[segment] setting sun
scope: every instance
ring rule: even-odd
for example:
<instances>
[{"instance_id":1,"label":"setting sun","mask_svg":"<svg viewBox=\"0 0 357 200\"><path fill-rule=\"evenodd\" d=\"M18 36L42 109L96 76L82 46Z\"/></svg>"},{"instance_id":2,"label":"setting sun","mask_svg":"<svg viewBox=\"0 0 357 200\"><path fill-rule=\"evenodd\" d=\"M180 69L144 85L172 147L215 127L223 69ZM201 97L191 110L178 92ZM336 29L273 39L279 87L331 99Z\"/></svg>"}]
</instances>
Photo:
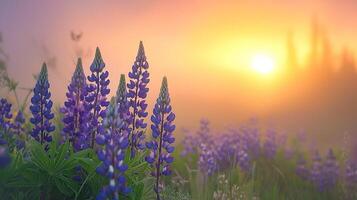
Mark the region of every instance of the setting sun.
<instances>
[{"instance_id":1,"label":"setting sun","mask_svg":"<svg viewBox=\"0 0 357 200\"><path fill-rule=\"evenodd\" d=\"M263 54L256 54L258 55L254 55L251 60L251 67L256 71L262 74L266 74L270 73L274 70L275 66L275 63L273 58L267 55Z\"/></svg>"}]
</instances>

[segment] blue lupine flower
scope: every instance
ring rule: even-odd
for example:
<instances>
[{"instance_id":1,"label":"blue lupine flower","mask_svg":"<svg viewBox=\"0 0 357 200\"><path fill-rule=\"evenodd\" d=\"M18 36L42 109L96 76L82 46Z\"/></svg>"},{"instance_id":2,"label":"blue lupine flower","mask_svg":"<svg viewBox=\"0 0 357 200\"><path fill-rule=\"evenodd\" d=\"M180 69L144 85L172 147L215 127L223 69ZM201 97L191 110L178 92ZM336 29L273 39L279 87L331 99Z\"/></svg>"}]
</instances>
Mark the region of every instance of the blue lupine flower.
<instances>
[{"instance_id":1,"label":"blue lupine flower","mask_svg":"<svg viewBox=\"0 0 357 200\"><path fill-rule=\"evenodd\" d=\"M11 158L9 154L8 149L4 146L0 145L0 168L4 168L10 164L11 162Z\"/></svg>"},{"instance_id":2,"label":"blue lupine flower","mask_svg":"<svg viewBox=\"0 0 357 200\"><path fill-rule=\"evenodd\" d=\"M78 151L89 147L88 123L87 121L88 113L85 108L86 103L84 99L87 94L86 87L87 87L86 78L83 70L82 63L80 57L77 62L77 65L72 77L70 84L69 83L67 94L66 92L67 99L64 104L64 107L61 108L61 111L64 115L63 119L64 127L62 133L63 140L68 139L73 146L76 151Z\"/></svg>"},{"instance_id":3,"label":"blue lupine flower","mask_svg":"<svg viewBox=\"0 0 357 200\"><path fill-rule=\"evenodd\" d=\"M173 122L175 118L175 115L172 111L168 89L167 79L168 78L164 77L162 83L159 96L156 102L151 119L152 123L151 127L152 133L152 140L146 143L146 146L150 151L149 155L145 157L145 160L153 167L153 171L152 175L156 178L155 191L157 195L157 199L160 200L159 191L159 183L161 174L166 176L171 174L170 165L173 161L174 158L171 155L174 150L173 144L175 140L172 134L175 129Z\"/></svg>"},{"instance_id":4,"label":"blue lupine flower","mask_svg":"<svg viewBox=\"0 0 357 200\"><path fill-rule=\"evenodd\" d=\"M222 134L213 138L214 144L211 148L215 148L217 150L215 151L216 155L215 156L218 164L219 170L221 170L222 171L234 166L237 162L237 160L236 159L240 149L240 138L239 133L235 130L229 130L229 133Z\"/></svg>"},{"instance_id":5,"label":"blue lupine flower","mask_svg":"<svg viewBox=\"0 0 357 200\"><path fill-rule=\"evenodd\" d=\"M277 150L276 139L276 132L274 130L270 129L267 131L266 139L263 147L265 156L268 158L273 158L275 155Z\"/></svg>"},{"instance_id":6,"label":"blue lupine flower","mask_svg":"<svg viewBox=\"0 0 357 200\"><path fill-rule=\"evenodd\" d=\"M209 147L207 144L201 143L200 148L198 163L199 168L202 173L203 173L205 179L208 176L210 176L215 173L218 169L217 158L216 160L214 149Z\"/></svg>"},{"instance_id":7,"label":"blue lupine flower","mask_svg":"<svg viewBox=\"0 0 357 200\"><path fill-rule=\"evenodd\" d=\"M49 90L50 85L48 81L47 67L44 62L35 87L33 91L35 93L31 99L31 104L30 108L32 115L30 121L34 126L31 133L31 136L42 144L52 141L52 136L49 134L55 130L55 126L53 125L51 121L54 117L54 115L51 110L53 104L51 100L50 101L51 94Z\"/></svg>"},{"instance_id":8,"label":"blue lupine flower","mask_svg":"<svg viewBox=\"0 0 357 200\"><path fill-rule=\"evenodd\" d=\"M239 166L243 171L248 172L251 168L250 158L249 155L243 147L241 150L240 149L237 155L237 162Z\"/></svg>"},{"instance_id":9,"label":"blue lupine flower","mask_svg":"<svg viewBox=\"0 0 357 200\"><path fill-rule=\"evenodd\" d=\"M240 130L242 134L242 148L253 158L257 158L260 153L260 141L259 132L258 128L257 128L253 126L242 126Z\"/></svg>"},{"instance_id":10,"label":"blue lupine flower","mask_svg":"<svg viewBox=\"0 0 357 200\"><path fill-rule=\"evenodd\" d=\"M18 112L14 120L12 127L12 131L16 136L17 137L16 144L17 149L23 149L25 146L25 142L22 138L21 140L21 136L24 131L24 127L25 119L24 115L22 111L18 111Z\"/></svg>"},{"instance_id":11,"label":"blue lupine flower","mask_svg":"<svg viewBox=\"0 0 357 200\"><path fill-rule=\"evenodd\" d=\"M106 116L104 119L102 124L99 129L99 133L96 137L97 144L101 146L97 153L98 157L102 162L96 171L109 179L109 185L103 187L97 197L98 200L103 200L108 198L113 199L119 199L119 194L127 194L132 190L126 186L126 180L124 174L128 167L124 162L126 148L128 147L129 143L128 137L129 133L127 123L127 116L129 116L128 109L128 104L126 96L126 86L124 76L121 76L120 83L117 94L118 94L117 99L113 98L106 110Z\"/></svg>"},{"instance_id":12,"label":"blue lupine flower","mask_svg":"<svg viewBox=\"0 0 357 200\"><path fill-rule=\"evenodd\" d=\"M140 41L139 47L135 62L132 67L132 71L128 75L130 79L129 83L127 85L128 89L128 96L130 105L130 109L132 121L130 127L132 131L130 137L131 158L135 156L136 151L144 149L143 141L145 137L144 130L147 126L147 124L143 119L149 115L146 111L147 106L146 99L149 89L147 86L150 80L148 71L149 65L146 59L144 48L142 41Z\"/></svg>"},{"instance_id":13,"label":"blue lupine flower","mask_svg":"<svg viewBox=\"0 0 357 200\"><path fill-rule=\"evenodd\" d=\"M349 188L353 188L356 187L357 183L357 166L356 162L352 161L353 160L349 160L346 162L345 177L346 184Z\"/></svg>"},{"instance_id":14,"label":"blue lupine flower","mask_svg":"<svg viewBox=\"0 0 357 200\"><path fill-rule=\"evenodd\" d=\"M311 180L312 182L319 191L322 191L323 189L323 177L324 175L322 169L322 160L320 156L318 151L316 151L314 155L313 160L312 167L310 171Z\"/></svg>"},{"instance_id":15,"label":"blue lupine flower","mask_svg":"<svg viewBox=\"0 0 357 200\"><path fill-rule=\"evenodd\" d=\"M89 83L86 89L88 94L85 98L86 103L85 104L86 109L88 113L88 119L90 126L89 131L91 135L90 142L90 147L94 147L96 135L99 131L99 128L101 124L102 119L106 116L105 112L105 108L110 104L106 97L110 92L108 86L110 82L108 78L109 72L104 70L105 64L102 58L99 48L97 46L94 60L90 67L91 75L87 77L89 82Z\"/></svg>"},{"instance_id":16,"label":"blue lupine flower","mask_svg":"<svg viewBox=\"0 0 357 200\"><path fill-rule=\"evenodd\" d=\"M180 154L182 157L186 156L190 154L194 154L197 153L197 143L196 138L192 135L188 129L183 129L182 131L184 134L184 138L182 140L183 149Z\"/></svg>"},{"instance_id":17,"label":"blue lupine flower","mask_svg":"<svg viewBox=\"0 0 357 200\"><path fill-rule=\"evenodd\" d=\"M324 177L323 175L324 183L324 190L328 190L332 188L337 184L339 173L339 167L335 156L332 150L333 149L329 149L326 159L323 166L323 171Z\"/></svg>"},{"instance_id":18,"label":"blue lupine flower","mask_svg":"<svg viewBox=\"0 0 357 200\"><path fill-rule=\"evenodd\" d=\"M3 97L0 101L0 144L7 144L9 139L12 137L12 134L10 130L12 127L11 119L12 119L11 109L12 105L5 99Z\"/></svg>"},{"instance_id":19,"label":"blue lupine flower","mask_svg":"<svg viewBox=\"0 0 357 200\"><path fill-rule=\"evenodd\" d=\"M201 119L200 122L200 127L198 131L197 132L197 136L198 136L197 140L198 144L204 143L205 144L210 144L212 143L212 139L210 134L210 130L209 126L210 124L209 120L205 119Z\"/></svg>"},{"instance_id":20,"label":"blue lupine flower","mask_svg":"<svg viewBox=\"0 0 357 200\"><path fill-rule=\"evenodd\" d=\"M306 165L306 160L302 157L304 156L299 156L296 167L296 171L295 171L297 175L301 178L305 180L308 180L310 173L310 172Z\"/></svg>"}]
</instances>

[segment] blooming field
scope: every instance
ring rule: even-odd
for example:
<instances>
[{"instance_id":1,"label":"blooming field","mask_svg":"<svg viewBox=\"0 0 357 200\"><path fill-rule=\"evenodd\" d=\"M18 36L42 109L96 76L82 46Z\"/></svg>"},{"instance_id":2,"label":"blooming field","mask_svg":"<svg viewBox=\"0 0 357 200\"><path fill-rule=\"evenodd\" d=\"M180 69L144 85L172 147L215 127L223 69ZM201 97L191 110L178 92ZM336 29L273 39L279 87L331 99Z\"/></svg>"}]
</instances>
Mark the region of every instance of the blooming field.
<instances>
[{"instance_id":1,"label":"blooming field","mask_svg":"<svg viewBox=\"0 0 357 200\"><path fill-rule=\"evenodd\" d=\"M54 107L51 98L51 91L46 64L42 65L35 87L31 90L29 110L25 103L14 106L3 97L0 102L0 199L142 199L172 200L197 199L230 200L243 199L357 199L357 163L337 149L319 153L318 149L306 150L306 138L288 138L274 129L263 130L255 123L249 123L217 133L211 131L209 120L201 120L199 130L175 131L175 108L171 108L168 79L163 77L160 92L152 111L148 111L146 100L149 90L150 70L141 41L138 52L131 70L127 76L121 74L116 93L108 89L110 74L105 68L105 63L98 48L90 68L90 74L85 76L81 59L78 59L71 81L67 86L66 100L58 109ZM11 87L12 80L8 78L2 81L16 95L16 85ZM181 140L175 140L179 134L183 135Z\"/></svg>"}]
</instances>

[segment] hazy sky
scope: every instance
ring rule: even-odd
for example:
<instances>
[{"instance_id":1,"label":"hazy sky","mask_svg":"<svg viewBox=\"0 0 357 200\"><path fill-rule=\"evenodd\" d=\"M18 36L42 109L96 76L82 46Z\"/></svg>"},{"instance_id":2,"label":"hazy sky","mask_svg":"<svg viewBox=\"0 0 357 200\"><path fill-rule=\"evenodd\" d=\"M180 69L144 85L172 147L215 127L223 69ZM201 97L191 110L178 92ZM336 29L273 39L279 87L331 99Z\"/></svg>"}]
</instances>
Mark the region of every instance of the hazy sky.
<instances>
[{"instance_id":1,"label":"hazy sky","mask_svg":"<svg viewBox=\"0 0 357 200\"><path fill-rule=\"evenodd\" d=\"M334 47L333 52L338 54L342 46L346 45L353 49L356 47L357 20L357 0L309 0L291 1L283 0L269 1L265 0L199 1L188 0L174 1L121 1L117 0L109 1L78 0L74 1L40 1L0 0L0 30L4 41L2 46L9 56L8 66L11 75L20 81L22 86L33 86L34 82L31 75L38 72L43 61L55 57L56 68L51 68L49 74L54 98L59 102L63 101L66 87L73 71L76 59L75 50L79 46L85 50L84 64L87 73L96 46L100 47L105 62L110 73L111 85L112 90L116 90L120 73L127 74L135 57L139 41L143 40L149 63L151 76L149 102L153 103L158 93L162 76L166 75L169 80L169 86L179 123L190 121L196 125L200 117L206 117L221 124L233 123L249 116L259 115L260 111L271 105L269 98L256 98L266 94L274 76L268 78L252 74L246 76L251 56L257 53L265 53L273 57L280 68L285 61L285 39L288 31L293 31L298 54L301 63L308 52L308 48L311 20L314 16L324 28ZM70 40L70 30L78 33L83 32L83 37L77 45ZM245 79L253 79L257 82L256 87L247 89L243 85Z\"/></svg>"}]
</instances>

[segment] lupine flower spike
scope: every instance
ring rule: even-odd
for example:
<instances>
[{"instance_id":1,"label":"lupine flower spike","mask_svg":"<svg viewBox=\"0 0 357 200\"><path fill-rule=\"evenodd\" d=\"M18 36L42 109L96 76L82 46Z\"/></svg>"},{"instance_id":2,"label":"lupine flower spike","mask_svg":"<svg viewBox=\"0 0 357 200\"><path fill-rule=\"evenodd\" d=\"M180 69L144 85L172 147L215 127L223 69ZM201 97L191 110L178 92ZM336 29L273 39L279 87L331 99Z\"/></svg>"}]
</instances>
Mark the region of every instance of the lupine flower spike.
<instances>
[{"instance_id":1,"label":"lupine flower spike","mask_svg":"<svg viewBox=\"0 0 357 200\"><path fill-rule=\"evenodd\" d=\"M170 165L173 161L171 154L174 150L173 144L175 140L172 134L175 129L173 122L175 118L175 115L172 111L168 89L167 79L164 76L162 83L160 93L153 110L153 115L151 116L152 126L151 124L152 136L152 140L146 143L147 147L150 151L149 155L145 157L145 160L152 166L153 170L152 175L156 178L156 182L154 188L157 195L157 200L160 200L160 190L159 192L160 176L165 174L166 176L171 174Z\"/></svg>"},{"instance_id":2,"label":"lupine flower spike","mask_svg":"<svg viewBox=\"0 0 357 200\"><path fill-rule=\"evenodd\" d=\"M87 84L85 75L83 70L81 58L79 58L77 62L76 68L74 72L66 94L67 98L61 111L64 115L63 119L64 127L62 133L63 140L68 139L73 146L76 151L78 151L87 148L89 145L88 136L88 132L87 113L85 107L85 103L84 99L87 94L86 90Z\"/></svg>"},{"instance_id":3,"label":"lupine flower spike","mask_svg":"<svg viewBox=\"0 0 357 200\"><path fill-rule=\"evenodd\" d=\"M7 144L9 137L12 137L10 130L12 127L11 119L12 119L11 109L12 105L5 99L3 97L0 101L0 145L5 144Z\"/></svg>"},{"instance_id":4,"label":"lupine flower spike","mask_svg":"<svg viewBox=\"0 0 357 200\"><path fill-rule=\"evenodd\" d=\"M48 81L48 77L47 68L46 64L44 62L35 87L33 91L35 93L31 99L31 104L30 108L32 115L30 121L34 126L30 135L36 140L42 144L52 141L52 136L49 134L55 130L55 126L53 125L51 121L54 117L51 109L53 104L51 100L50 101L51 94L49 90L50 85Z\"/></svg>"},{"instance_id":5,"label":"lupine flower spike","mask_svg":"<svg viewBox=\"0 0 357 200\"><path fill-rule=\"evenodd\" d=\"M85 98L86 102L86 109L88 113L89 111L90 131L91 136L90 147L94 148L96 134L98 133L100 125L102 120L105 116L105 108L109 105L109 101L107 101L106 97L110 92L108 86L110 82L108 78L109 72L104 70L105 64L102 58L99 48L97 46L94 60L90 67L91 75L87 77L89 82L87 89L88 94Z\"/></svg>"},{"instance_id":6,"label":"lupine flower spike","mask_svg":"<svg viewBox=\"0 0 357 200\"><path fill-rule=\"evenodd\" d=\"M324 163L323 170L324 176L324 189L328 190L329 189L333 188L337 183L339 174L339 167L335 156L332 150L333 149L329 149L326 159L326 160Z\"/></svg>"},{"instance_id":7,"label":"lupine flower spike","mask_svg":"<svg viewBox=\"0 0 357 200\"><path fill-rule=\"evenodd\" d=\"M119 199L119 194L127 194L132 190L126 186L126 181L124 174L128 167L124 162L125 154L125 149L129 146L127 123L126 118L128 115L128 106L126 95L126 85L124 76L121 76L120 83L117 94L117 102L114 97L106 111L106 116L100 129L100 131L96 138L97 144L103 147L97 152L98 157L102 162L100 166L97 169L97 173L101 174L109 179L109 185L102 188L100 192L97 196L97 200L103 200L108 198L113 199Z\"/></svg>"},{"instance_id":8,"label":"lupine flower spike","mask_svg":"<svg viewBox=\"0 0 357 200\"><path fill-rule=\"evenodd\" d=\"M313 161L310 176L311 176L311 180L312 182L319 191L322 191L323 189L323 179L322 164L322 160L318 151L316 151L314 157L313 156Z\"/></svg>"},{"instance_id":9,"label":"lupine flower spike","mask_svg":"<svg viewBox=\"0 0 357 200\"><path fill-rule=\"evenodd\" d=\"M143 120L148 114L146 111L147 106L146 99L149 89L147 86L150 80L148 71L149 65L146 59L144 48L142 41L140 41L139 47L135 62L132 67L132 71L128 73L130 80L127 85L128 89L128 95L130 106L130 110L132 121L130 126L131 130L130 140L131 158L135 157L136 151L144 149L143 141L145 137L144 130L147 126L147 123Z\"/></svg>"}]
</instances>

